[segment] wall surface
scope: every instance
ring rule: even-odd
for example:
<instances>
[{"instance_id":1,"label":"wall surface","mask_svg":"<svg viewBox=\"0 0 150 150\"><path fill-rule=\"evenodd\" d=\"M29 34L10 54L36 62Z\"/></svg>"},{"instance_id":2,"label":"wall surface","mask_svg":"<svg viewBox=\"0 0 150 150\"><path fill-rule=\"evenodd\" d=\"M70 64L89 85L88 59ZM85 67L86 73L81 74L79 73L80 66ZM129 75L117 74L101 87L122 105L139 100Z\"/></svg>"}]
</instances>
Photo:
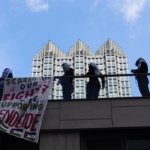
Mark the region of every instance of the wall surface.
<instances>
[{"instance_id":1,"label":"wall surface","mask_svg":"<svg viewBox=\"0 0 150 150\"><path fill-rule=\"evenodd\" d=\"M149 127L150 125L150 118L149 120L150 112L150 100L147 98L113 98L109 99L89 100L85 100L55 101L49 101L47 108L45 112L41 128L41 130L67 130L74 129L72 130L89 129L112 128L125 127Z\"/></svg>"},{"instance_id":2,"label":"wall surface","mask_svg":"<svg viewBox=\"0 0 150 150\"><path fill-rule=\"evenodd\" d=\"M150 100L147 98L112 98L110 99L86 100L54 101L49 101L47 108L44 115L42 124L41 128L40 143L40 150L81 150L81 143L82 137L80 140L80 131L87 131L92 129L96 131L99 129L110 129L114 128L115 129L119 128L126 129L134 127L138 127L138 129L143 129L143 127L150 127L150 118L149 120L150 112Z\"/></svg>"}]
</instances>

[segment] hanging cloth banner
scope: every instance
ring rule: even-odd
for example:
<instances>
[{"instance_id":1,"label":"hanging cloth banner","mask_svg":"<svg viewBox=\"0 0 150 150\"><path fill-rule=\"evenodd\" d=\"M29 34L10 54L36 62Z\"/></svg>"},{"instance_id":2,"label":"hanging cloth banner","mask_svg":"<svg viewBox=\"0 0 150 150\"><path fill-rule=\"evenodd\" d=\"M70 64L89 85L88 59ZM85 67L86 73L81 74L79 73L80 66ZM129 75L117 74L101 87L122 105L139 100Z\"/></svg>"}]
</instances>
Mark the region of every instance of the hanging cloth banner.
<instances>
[{"instance_id":1,"label":"hanging cloth banner","mask_svg":"<svg viewBox=\"0 0 150 150\"><path fill-rule=\"evenodd\" d=\"M3 97L1 101L0 102L0 130L23 139L25 139L33 142L38 143L40 129L44 112L46 108L48 100L48 97L52 88L53 81L53 77L40 77L36 78L8 78L4 80L4 84Z\"/></svg>"}]
</instances>

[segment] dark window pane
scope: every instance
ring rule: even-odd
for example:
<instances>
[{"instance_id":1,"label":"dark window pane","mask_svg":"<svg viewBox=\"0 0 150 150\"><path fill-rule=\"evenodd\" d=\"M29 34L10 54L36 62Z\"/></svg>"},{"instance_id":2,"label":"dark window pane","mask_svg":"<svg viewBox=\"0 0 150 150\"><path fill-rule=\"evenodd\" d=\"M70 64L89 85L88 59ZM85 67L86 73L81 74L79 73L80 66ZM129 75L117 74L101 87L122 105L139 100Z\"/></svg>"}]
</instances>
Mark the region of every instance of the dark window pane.
<instances>
[{"instance_id":1,"label":"dark window pane","mask_svg":"<svg viewBox=\"0 0 150 150\"><path fill-rule=\"evenodd\" d=\"M87 143L87 150L121 150L121 140L111 140L107 139L109 140L88 140Z\"/></svg>"},{"instance_id":2,"label":"dark window pane","mask_svg":"<svg viewBox=\"0 0 150 150\"><path fill-rule=\"evenodd\" d=\"M131 150L150 150L150 139L145 139L147 138L143 139L128 139L128 149Z\"/></svg>"}]
</instances>

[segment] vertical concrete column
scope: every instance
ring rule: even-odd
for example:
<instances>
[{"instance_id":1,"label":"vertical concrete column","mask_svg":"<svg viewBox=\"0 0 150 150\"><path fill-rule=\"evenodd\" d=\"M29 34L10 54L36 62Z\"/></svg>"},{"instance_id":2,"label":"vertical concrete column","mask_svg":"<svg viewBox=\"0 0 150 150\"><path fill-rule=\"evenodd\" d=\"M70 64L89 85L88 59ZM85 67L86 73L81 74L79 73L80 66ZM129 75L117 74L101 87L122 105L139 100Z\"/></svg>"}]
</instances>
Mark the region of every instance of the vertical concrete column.
<instances>
[{"instance_id":1,"label":"vertical concrete column","mask_svg":"<svg viewBox=\"0 0 150 150\"><path fill-rule=\"evenodd\" d=\"M80 150L80 132L76 131L78 132L67 132L67 150Z\"/></svg>"},{"instance_id":2,"label":"vertical concrete column","mask_svg":"<svg viewBox=\"0 0 150 150\"><path fill-rule=\"evenodd\" d=\"M40 138L40 143L39 150L80 150L80 133L78 132L49 132L45 133L41 133Z\"/></svg>"}]
</instances>

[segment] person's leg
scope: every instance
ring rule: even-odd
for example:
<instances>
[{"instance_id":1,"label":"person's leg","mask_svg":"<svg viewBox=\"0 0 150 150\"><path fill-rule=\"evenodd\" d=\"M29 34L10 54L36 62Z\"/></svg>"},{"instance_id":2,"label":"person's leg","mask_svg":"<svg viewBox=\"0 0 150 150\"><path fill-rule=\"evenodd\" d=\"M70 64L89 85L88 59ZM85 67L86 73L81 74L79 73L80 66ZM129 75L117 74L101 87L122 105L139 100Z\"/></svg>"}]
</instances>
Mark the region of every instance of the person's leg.
<instances>
[{"instance_id":1,"label":"person's leg","mask_svg":"<svg viewBox=\"0 0 150 150\"><path fill-rule=\"evenodd\" d=\"M139 77L139 83L138 84L140 92L142 96L149 96L149 91L148 84L149 82L147 76L143 75Z\"/></svg>"},{"instance_id":2,"label":"person's leg","mask_svg":"<svg viewBox=\"0 0 150 150\"><path fill-rule=\"evenodd\" d=\"M143 97L148 96L150 96L149 91L148 84L144 85L143 84L139 84L139 88L140 92Z\"/></svg>"}]
</instances>

